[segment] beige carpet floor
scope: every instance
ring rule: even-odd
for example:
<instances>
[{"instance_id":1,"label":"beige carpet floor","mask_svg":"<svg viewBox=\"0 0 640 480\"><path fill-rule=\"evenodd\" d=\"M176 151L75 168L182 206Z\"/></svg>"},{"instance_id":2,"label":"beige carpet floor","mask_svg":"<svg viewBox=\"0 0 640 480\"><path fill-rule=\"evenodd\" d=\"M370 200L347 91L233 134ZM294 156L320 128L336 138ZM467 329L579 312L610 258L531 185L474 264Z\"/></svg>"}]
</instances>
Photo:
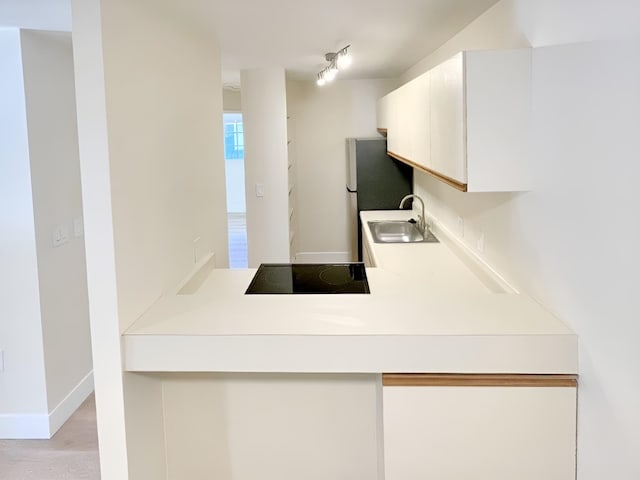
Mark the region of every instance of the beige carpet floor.
<instances>
[{"instance_id":1,"label":"beige carpet floor","mask_svg":"<svg viewBox=\"0 0 640 480\"><path fill-rule=\"evenodd\" d=\"M95 401L92 394L50 440L0 440L0 480L100 480L95 407Z\"/></svg>"}]
</instances>

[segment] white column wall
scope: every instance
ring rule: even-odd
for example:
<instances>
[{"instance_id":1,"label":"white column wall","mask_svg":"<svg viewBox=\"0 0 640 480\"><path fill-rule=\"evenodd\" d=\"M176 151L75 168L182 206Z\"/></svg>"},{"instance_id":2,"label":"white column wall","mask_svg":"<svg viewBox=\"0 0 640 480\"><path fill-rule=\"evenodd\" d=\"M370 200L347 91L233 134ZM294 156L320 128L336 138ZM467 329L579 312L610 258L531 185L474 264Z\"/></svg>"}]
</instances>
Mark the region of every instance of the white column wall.
<instances>
[{"instance_id":1,"label":"white column wall","mask_svg":"<svg viewBox=\"0 0 640 480\"><path fill-rule=\"evenodd\" d=\"M164 13L151 2L135 6L119 1L103 4L102 17L104 64L112 197L120 323L123 330L162 294L176 285L207 252L215 252L217 267L227 267L226 208L222 134L222 89L217 46L211 40L181 24L169 13Z\"/></svg>"},{"instance_id":2,"label":"white column wall","mask_svg":"<svg viewBox=\"0 0 640 480\"><path fill-rule=\"evenodd\" d=\"M110 181L106 99L104 73L100 0L72 0L74 61L78 124L79 148L83 202L88 291L96 402L101 477L127 480L128 476L128 464L125 422L119 323Z\"/></svg>"},{"instance_id":3,"label":"white column wall","mask_svg":"<svg viewBox=\"0 0 640 480\"><path fill-rule=\"evenodd\" d=\"M636 452L640 451L640 374L640 353L636 340L640 338L639 297L633 290L640 261L637 246L640 242L640 222L636 213L640 198L635 182L640 173L637 157L637 114L640 108L639 34L640 10L634 1L582 0L503 0L402 76L405 82L460 50L481 48L544 47L534 50L533 83L535 142L533 191L524 193L474 194L458 192L424 174L416 173L415 188L425 199L427 210L452 232L458 232L458 216L465 222L462 240L524 292L534 296L577 331L580 341L580 382L578 414L578 480L593 480L610 477L624 479L640 478L640 463ZM477 250L479 236L484 235L484 254Z\"/></svg>"},{"instance_id":4,"label":"white column wall","mask_svg":"<svg viewBox=\"0 0 640 480\"><path fill-rule=\"evenodd\" d=\"M183 19L151 1L131 2L124 0L76 0L72 4L81 170L85 216L87 263L102 478L153 480L165 477L165 448L162 428L156 428L161 421L162 388L157 380L130 375L123 376L119 335L162 294L172 290L208 252L215 252L217 266L227 266L225 187L222 133L222 90L218 48L216 42L185 23Z\"/></svg>"},{"instance_id":5,"label":"white column wall","mask_svg":"<svg viewBox=\"0 0 640 480\"><path fill-rule=\"evenodd\" d=\"M285 74L283 68L265 68L241 71L242 102L245 144L245 178L247 221L248 263L250 267L255 267L264 262L289 262L288 172L287 151L286 97ZM258 184L263 186L264 196L260 197L256 196L256 188Z\"/></svg>"},{"instance_id":6,"label":"white column wall","mask_svg":"<svg viewBox=\"0 0 640 480\"><path fill-rule=\"evenodd\" d=\"M34 209L44 351L45 357L48 409L54 416L54 432L79 405L93 389L91 377L92 368L84 245L84 237L74 236L74 219L82 219L82 210L71 34L65 33L22 30L21 35ZM57 225L65 225L69 233L69 242L55 249L52 244L52 232Z\"/></svg>"},{"instance_id":7,"label":"white column wall","mask_svg":"<svg viewBox=\"0 0 640 480\"><path fill-rule=\"evenodd\" d=\"M46 417L47 405L43 350L33 205L31 183L23 75L20 42L20 33L18 29L0 29L0 117L0 223L3 236L0 251L0 348L3 352L4 371L0 372L0 438L22 437L30 423L34 425L33 437L43 433L39 426L42 415Z\"/></svg>"}]
</instances>

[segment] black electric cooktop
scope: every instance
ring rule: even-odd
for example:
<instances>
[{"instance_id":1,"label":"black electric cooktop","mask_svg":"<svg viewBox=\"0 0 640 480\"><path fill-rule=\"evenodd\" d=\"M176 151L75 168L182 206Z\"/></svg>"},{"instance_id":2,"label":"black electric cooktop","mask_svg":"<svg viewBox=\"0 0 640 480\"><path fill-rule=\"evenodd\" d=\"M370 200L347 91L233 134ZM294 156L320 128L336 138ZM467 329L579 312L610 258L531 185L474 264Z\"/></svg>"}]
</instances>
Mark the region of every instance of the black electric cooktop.
<instances>
[{"instance_id":1,"label":"black electric cooktop","mask_svg":"<svg viewBox=\"0 0 640 480\"><path fill-rule=\"evenodd\" d=\"M364 263L344 263L342 264L261 264L245 294L370 294L364 265Z\"/></svg>"}]
</instances>

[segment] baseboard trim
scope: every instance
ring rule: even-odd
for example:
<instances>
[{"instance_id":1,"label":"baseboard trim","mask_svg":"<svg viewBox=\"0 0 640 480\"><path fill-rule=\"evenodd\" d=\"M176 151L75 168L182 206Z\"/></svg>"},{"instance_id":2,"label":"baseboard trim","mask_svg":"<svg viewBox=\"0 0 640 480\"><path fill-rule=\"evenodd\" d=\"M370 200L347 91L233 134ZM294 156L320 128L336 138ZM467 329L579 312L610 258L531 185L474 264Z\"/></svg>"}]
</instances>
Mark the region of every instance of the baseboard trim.
<instances>
[{"instance_id":1,"label":"baseboard trim","mask_svg":"<svg viewBox=\"0 0 640 480\"><path fill-rule=\"evenodd\" d=\"M92 370L73 389L49 414L0 414L0 439L50 439L86 399L93 392L94 386Z\"/></svg>"},{"instance_id":2,"label":"baseboard trim","mask_svg":"<svg viewBox=\"0 0 640 480\"><path fill-rule=\"evenodd\" d=\"M51 438L49 431L49 416L45 414L0 414L0 439L14 440L21 439L47 439Z\"/></svg>"},{"instance_id":3,"label":"baseboard trim","mask_svg":"<svg viewBox=\"0 0 640 480\"><path fill-rule=\"evenodd\" d=\"M94 390L93 370L87 374L69 394L51 411L48 418L50 437L54 435L59 429L63 425Z\"/></svg>"},{"instance_id":4,"label":"baseboard trim","mask_svg":"<svg viewBox=\"0 0 640 480\"><path fill-rule=\"evenodd\" d=\"M351 262L351 257L349 252L300 252L295 255L294 263L342 263Z\"/></svg>"}]
</instances>

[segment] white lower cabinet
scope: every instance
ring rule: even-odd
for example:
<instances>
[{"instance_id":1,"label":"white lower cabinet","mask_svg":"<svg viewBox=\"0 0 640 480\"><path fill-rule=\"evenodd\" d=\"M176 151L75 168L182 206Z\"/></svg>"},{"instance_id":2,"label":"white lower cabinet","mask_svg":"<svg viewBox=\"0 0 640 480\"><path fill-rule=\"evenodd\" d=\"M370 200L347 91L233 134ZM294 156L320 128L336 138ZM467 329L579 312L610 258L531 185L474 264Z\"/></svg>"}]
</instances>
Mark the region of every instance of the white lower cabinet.
<instances>
[{"instance_id":1,"label":"white lower cabinet","mask_svg":"<svg viewBox=\"0 0 640 480\"><path fill-rule=\"evenodd\" d=\"M576 442L576 387L544 386L384 386L383 392L384 464L385 480L422 480L433 479L468 480L575 480Z\"/></svg>"}]
</instances>

